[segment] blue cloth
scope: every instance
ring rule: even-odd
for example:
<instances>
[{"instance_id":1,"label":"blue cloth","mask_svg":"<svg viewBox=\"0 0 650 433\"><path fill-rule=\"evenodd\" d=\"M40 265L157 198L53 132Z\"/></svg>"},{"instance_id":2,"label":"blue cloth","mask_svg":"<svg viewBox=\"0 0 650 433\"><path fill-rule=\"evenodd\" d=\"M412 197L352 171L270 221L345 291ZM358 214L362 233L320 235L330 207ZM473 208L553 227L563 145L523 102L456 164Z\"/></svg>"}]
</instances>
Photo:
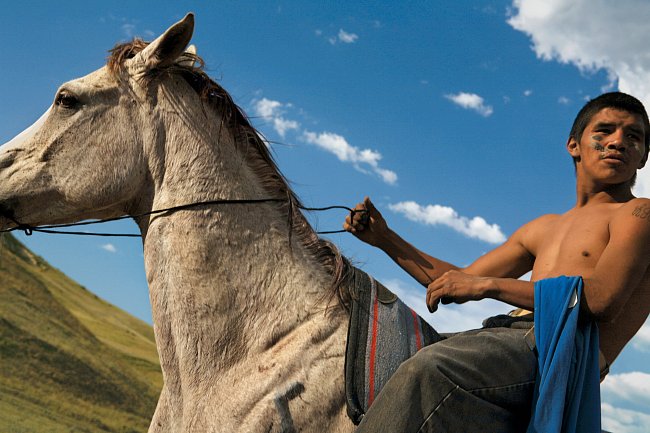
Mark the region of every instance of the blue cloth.
<instances>
[{"instance_id":1,"label":"blue cloth","mask_svg":"<svg viewBox=\"0 0 650 433\"><path fill-rule=\"evenodd\" d=\"M538 354L538 371L530 423L526 432L550 433L559 432L592 433L601 432L599 368L598 364L599 348L598 328L594 321L579 322L578 318L583 287L582 277L559 277L537 281L535 285L535 305L534 314L536 343Z\"/></svg>"}]
</instances>

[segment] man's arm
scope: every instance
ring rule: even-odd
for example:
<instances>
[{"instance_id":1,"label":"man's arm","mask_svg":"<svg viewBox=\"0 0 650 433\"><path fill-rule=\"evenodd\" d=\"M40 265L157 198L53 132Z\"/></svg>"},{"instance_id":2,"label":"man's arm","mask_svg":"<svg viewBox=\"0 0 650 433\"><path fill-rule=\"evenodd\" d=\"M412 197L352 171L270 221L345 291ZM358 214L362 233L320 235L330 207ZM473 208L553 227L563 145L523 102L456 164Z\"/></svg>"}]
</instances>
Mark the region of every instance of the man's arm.
<instances>
[{"instance_id":1,"label":"man's arm","mask_svg":"<svg viewBox=\"0 0 650 433\"><path fill-rule=\"evenodd\" d=\"M381 213L376 208L367 196L362 203L357 204L352 215L348 215L343 225L344 229L352 233L359 239L382 250L403 269L421 284L426 287L433 281L447 271L460 268L452 264L428 255L410 244L389 228Z\"/></svg>"},{"instance_id":2,"label":"man's arm","mask_svg":"<svg viewBox=\"0 0 650 433\"><path fill-rule=\"evenodd\" d=\"M367 196L363 202L354 207L356 211L352 216L348 216L344 225L344 229L352 233L361 240L382 250L388 255L402 268L424 286L428 286L450 271L461 271L467 274L478 276L505 277L519 277L531 269L534 259L531 253L524 247L522 239L530 229L529 225L522 227L505 243L494 250L484 255L469 266L462 269L452 264L431 256L421 251L403 239L389 228L382 215L376 209Z\"/></svg>"},{"instance_id":3,"label":"man's arm","mask_svg":"<svg viewBox=\"0 0 650 433\"><path fill-rule=\"evenodd\" d=\"M516 279L533 268L535 257L530 246L537 243L536 239L543 232L549 221L556 216L547 215L530 222L520 228L502 245L481 257L461 272L457 270L451 270L443 274L428 286L427 293L427 304L431 312L435 311L439 304L460 303L487 298L497 299L514 306L532 310L534 305L534 283Z\"/></svg>"},{"instance_id":4,"label":"man's arm","mask_svg":"<svg viewBox=\"0 0 650 433\"><path fill-rule=\"evenodd\" d=\"M489 298L493 298L517 307L532 311L534 307L534 282L520 280L510 277L481 277L458 271L448 271L427 287L427 306L431 312L436 311L439 303L446 304L455 303L460 304L470 301L474 301Z\"/></svg>"},{"instance_id":5,"label":"man's arm","mask_svg":"<svg viewBox=\"0 0 650 433\"><path fill-rule=\"evenodd\" d=\"M605 249L600 257L592 274L584 278L584 296L583 309L593 317L601 321L613 321L620 313L631 295L641 282L650 264L650 199L634 199L626 204L619 210L610 223L610 239Z\"/></svg>"}]
</instances>

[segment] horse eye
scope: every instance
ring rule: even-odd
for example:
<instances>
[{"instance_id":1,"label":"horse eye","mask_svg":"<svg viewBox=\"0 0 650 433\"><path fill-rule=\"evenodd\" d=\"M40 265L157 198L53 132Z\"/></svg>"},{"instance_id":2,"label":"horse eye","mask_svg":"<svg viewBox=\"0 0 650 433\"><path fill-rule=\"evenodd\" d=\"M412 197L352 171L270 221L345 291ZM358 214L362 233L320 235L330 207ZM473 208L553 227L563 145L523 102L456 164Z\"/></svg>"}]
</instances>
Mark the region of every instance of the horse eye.
<instances>
[{"instance_id":1,"label":"horse eye","mask_svg":"<svg viewBox=\"0 0 650 433\"><path fill-rule=\"evenodd\" d=\"M79 105L79 101L75 95L68 91L62 89L57 95L55 99L55 105L65 108L69 108L69 109L77 107Z\"/></svg>"}]
</instances>

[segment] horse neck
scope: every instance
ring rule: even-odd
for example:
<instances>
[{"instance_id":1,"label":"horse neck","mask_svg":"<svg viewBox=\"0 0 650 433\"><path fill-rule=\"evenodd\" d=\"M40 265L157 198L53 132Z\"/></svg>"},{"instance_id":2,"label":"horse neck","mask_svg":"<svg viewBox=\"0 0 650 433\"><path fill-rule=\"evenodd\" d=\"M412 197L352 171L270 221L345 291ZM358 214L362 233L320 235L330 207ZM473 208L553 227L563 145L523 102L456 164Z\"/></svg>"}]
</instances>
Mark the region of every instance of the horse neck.
<instances>
[{"instance_id":1,"label":"horse neck","mask_svg":"<svg viewBox=\"0 0 650 433\"><path fill-rule=\"evenodd\" d=\"M330 278L323 266L310 256L296 236L290 237L288 224L277 203L261 203L249 205L237 204L201 207L152 218L141 224L144 240L145 262L151 297L154 322L159 331L216 342L215 347L228 347L232 363L254 347L263 348L278 335L286 334L322 309L324 294ZM156 147L165 151L165 155L149 155L159 166L150 168L154 176L150 200L153 210L193 202L225 198L230 199L260 198L269 196L241 154L229 129L212 127L202 130L186 119L202 119L201 124L219 125L218 118L205 119L206 111L198 110L185 116L166 116L163 109L161 116L165 118L165 144Z\"/></svg>"}]
</instances>

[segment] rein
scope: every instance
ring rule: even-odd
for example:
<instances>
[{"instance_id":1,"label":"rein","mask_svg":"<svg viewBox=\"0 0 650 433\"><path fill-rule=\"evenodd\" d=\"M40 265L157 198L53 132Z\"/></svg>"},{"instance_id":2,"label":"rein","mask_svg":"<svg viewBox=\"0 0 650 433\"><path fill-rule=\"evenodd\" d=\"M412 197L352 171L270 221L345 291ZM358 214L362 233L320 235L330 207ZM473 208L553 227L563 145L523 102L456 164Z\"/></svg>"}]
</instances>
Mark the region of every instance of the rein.
<instances>
[{"instance_id":1,"label":"rein","mask_svg":"<svg viewBox=\"0 0 650 433\"><path fill-rule=\"evenodd\" d=\"M222 199L198 202L192 203L146 212L132 216L128 215L98 220L80 222L76 223L49 225L34 226L23 224L18 221L4 209L0 209L0 215L4 216L13 222L18 226L8 229L0 230L0 234L17 230L23 231L25 235L30 236L35 232L51 234L62 234L88 236L119 237L134 237L141 238L141 234L109 233L77 232L73 231L63 231L57 229L71 227L91 225L128 219L136 219L145 216L167 213L171 213L200 206L228 204L255 204L269 202L284 202L286 199L272 198L266 198L262 199ZM297 205L298 208L307 211L325 211L335 209L343 209L349 211L351 215L361 212L366 212L366 210L355 210L345 206L340 206L336 205L332 206L316 208ZM345 232L345 230L334 230L330 231L319 231L315 234L332 234Z\"/></svg>"}]
</instances>

